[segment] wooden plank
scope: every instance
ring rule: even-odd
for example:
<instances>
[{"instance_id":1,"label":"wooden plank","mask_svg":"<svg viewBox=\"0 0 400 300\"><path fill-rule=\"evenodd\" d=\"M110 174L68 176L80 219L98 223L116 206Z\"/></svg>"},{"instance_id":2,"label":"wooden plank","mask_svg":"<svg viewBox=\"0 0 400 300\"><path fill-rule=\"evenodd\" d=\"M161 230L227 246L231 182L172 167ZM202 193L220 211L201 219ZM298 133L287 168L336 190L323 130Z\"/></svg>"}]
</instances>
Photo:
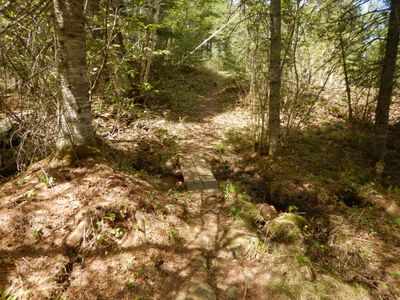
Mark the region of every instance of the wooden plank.
<instances>
[{"instance_id":1,"label":"wooden plank","mask_svg":"<svg viewBox=\"0 0 400 300\"><path fill-rule=\"evenodd\" d=\"M203 184L199 176L191 158L189 157L181 157L179 161L180 161L180 164L182 172L188 191L192 191L199 192L203 191Z\"/></svg>"},{"instance_id":2,"label":"wooden plank","mask_svg":"<svg viewBox=\"0 0 400 300\"><path fill-rule=\"evenodd\" d=\"M219 188L218 184L205 159L197 155L185 155L180 158L180 163L182 172L188 191L200 192L208 194L215 194L219 192Z\"/></svg>"},{"instance_id":3,"label":"wooden plank","mask_svg":"<svg viewBox=\"0 0 400 300\"><path fill-rule=\"evenodd\" d=\"M205 159L197 156L195 156L194 158L193 156L193 161L196 168L198 174L203 184L203 189L207 191L211 191L213 190L218 191L219 187L214 175L210 169L210 168Z\"/></svg>"}]
</instances>

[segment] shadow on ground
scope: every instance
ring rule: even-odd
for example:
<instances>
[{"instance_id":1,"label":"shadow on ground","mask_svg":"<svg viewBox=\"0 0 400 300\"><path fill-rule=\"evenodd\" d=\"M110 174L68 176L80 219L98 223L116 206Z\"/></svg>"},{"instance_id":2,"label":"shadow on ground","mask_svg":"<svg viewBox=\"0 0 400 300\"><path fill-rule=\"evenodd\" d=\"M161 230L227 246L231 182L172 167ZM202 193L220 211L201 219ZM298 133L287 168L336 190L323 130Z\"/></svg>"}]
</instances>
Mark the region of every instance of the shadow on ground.
<instances>
[{"instance_id":1,"label":"shadow on ground","mask_svg":"<svg viewBox=\"0 0 400 300\"><path fill-rule=\"evenodd\" d=\"M250 132L246 134L227 135L225 143L229 146L227 155L223 155L213 162L213 171L220 181L229 181L241 187L244 193L248 194L253 203L268 202L281 211L294 211L304 215L311 221L313 233L307 243L307 250L305 255L316 268L336 275L341 281L366 287L376 297L396 298L400 292L397 288L391 290L399 281L398 275L394 275L393 271L399 264L397 253L400 242L399 228L400 206L397 176L388 176L398 164L397 140L389 141L389 152L387 166L383 180L384 186L374 182L373 173L373 163L369 160L372 137L366 132L349 131L343 123L336 123L318 127L313 127L294 134L288 138L282 151L274 158L255 156L248 144L252 137ZM237 159L228 159L234 155Z\"/></svg>"},{"instance_id":2,"label":"shadow on ground","mask_svg":"<svg viewBox=\"0 0 400 300\"><path fill-rule=\"evenodd\" d=\"M219 259L232 271L238 262L231 259L234 251L224 249L232 241L250 233L237 231L229 233L229 218L221 198L199 198L193 198L190 203L184 202L195 195L183 195L179 198L167 196L154 190L148 183L115 170L102 161L80 161L71 167L65 166L53 167L43 162L32 167L19 178L6 184L0 191L8 196L2 198L0 211L2 236L0 251L0 289L18 297L49 298L65 297L75 299L130 299L135 296L151 299L175 299L184 286L196 280L204 280L222 300L230 281L224 279L222 288L212 280L216 276L223 276L225 271L217 267L213 261ZM83 240L74 247L66 242L86 218L89 222L81 233ZM230 279L242 291L250 288L239 275ZM44 174L53 180L50 186L38 179L38 174ZM195 262L199 256L205 258L200 264ZM221 248L225 251L221 257Z\"/></svg>"},{"instance_id":3,"label":"shadow on ground","mask_svg":"<svg viewBox=\"0 0 400 300\"><path fill-rule=\"evenodd\" d=\"M237 102L239 89L237 81L230 74L219 72L204 68L184 67L172 67L164 68L156 73L155 84L156 91L147 102L149 108L154 110L166 116L167 120L176 122L184 120L189 122L200 123L208 122L210 118L223 112L231 108Z\"/></svg>"}]
</instances>

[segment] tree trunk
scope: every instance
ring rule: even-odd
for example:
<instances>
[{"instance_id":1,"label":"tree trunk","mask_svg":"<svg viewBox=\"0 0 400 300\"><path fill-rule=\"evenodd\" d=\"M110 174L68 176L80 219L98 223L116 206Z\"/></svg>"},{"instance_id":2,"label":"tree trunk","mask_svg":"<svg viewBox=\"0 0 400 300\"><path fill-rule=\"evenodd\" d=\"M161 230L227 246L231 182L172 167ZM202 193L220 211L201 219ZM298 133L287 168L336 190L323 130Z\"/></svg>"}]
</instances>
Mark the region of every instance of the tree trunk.
<instances>
[{"instance_id":1,"label":"tree trunk","mask_svg":"<svg viewBox=\"0 0 400 300\"><path fill-rule=\"evenodd\" d=\"M269 103L269 154L272 155L276 153L280 145L280 115L281 81L281 8L281 0L271 0L270 12L271 26L270 38L271 38L270 48L271 48L269 72L269 84L270 88Z\"/></svg>"},{"instance_id":2,"label":"tree trunk","mask_svg":"<svg viewBox=\"0 0 400 300\"><path fill-rule=\"evenodd\" d=\"M345 79L346 91L348 106L348 122L350 126L352 125L353 121L353 112L351 96L351 90L347 67L346 56L346 51L342 35L342 33L339 33L339 39L341 51L342 61L343 70Z\"/></svg>"},{"instance_id":3,"label":"tree trunk","mask_svg":"<svg viewBox=\"0 0 400 300\"><path fill-rule=\"evenodd\" d=\"M134 78L129 73L126 68L127 62L126 64L127 51L125 46L123 32L119 29L115 32L117 33L111 32L111 36L115 36L111 42L114 45L118 45L115 51L117 55L118 61L118 65L114 66L115 82L115 86L117 91L122 91L122 94L126 94L126 93L131 91L134 86ZM126 9L122 0L114 0L112 6L113 12L118 19L123 17L126 15L122 12ZM107 39L107 46L108 44L108 37Z\"/></svg>"},{"instance_id":4,"label":"tree trunk","mask_svg":"<svg viewBox=\"0 0 400 300\"><path fill-rule=\"evenodd\" d=\"M142 82L145 83L149 81L150 74L151 68L154 58L154 51L156 47L157 41L157 34L156 30L154 28L150 29L148 37L149 39L146 52L147 56L144 63L144 67L142 73ZM156 0L158 1L155 1L156 10L154 16L152 16L153 24L158 24L160 20L161 8L161 0ZM152 2L151 4L149 0L149 8L151 11L152 7Z\"/></svg>"},{"instance_id":5,"label":"tree trunk","mask_svg":"<svg viewBox=\"0 0 400 300\"><path fill-rule=\"evenodd\" d=\"M95 143L95 136L92 126L91 107L89 99L87 69L85 37L84 20L84 1L78 0L53 0L54 10L55 29L57 38L58 48L57 58L58 62L58 68L61 85L61 97L59 101L59 109L60 135L56 145L59 150L84 145L90 145Z\"/></svg>"},{"instance_id":6,"label":"tree trunk","mask_svg":"<svg viewBox=\"0 0 400 300\"><path fill-rule=\"evenodd\" d=\"M394 80L395 68L399 43L400 27L399 15L400 11L400 0L391 0L391 7L387 37L385 55L383 62L380 85L377 102L375 122L374 160L378 161L383 160L385 155L389 117L390 106Z\"/></svg>"}]
</instances>

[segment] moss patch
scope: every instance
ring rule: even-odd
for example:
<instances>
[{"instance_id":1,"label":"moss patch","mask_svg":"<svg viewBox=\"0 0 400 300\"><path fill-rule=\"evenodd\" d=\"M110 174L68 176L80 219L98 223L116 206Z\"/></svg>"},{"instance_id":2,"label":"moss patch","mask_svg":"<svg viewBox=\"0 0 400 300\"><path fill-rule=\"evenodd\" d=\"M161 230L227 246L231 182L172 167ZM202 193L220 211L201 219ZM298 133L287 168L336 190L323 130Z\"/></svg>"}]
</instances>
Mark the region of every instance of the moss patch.
<instances>
[{"instance_id":1,"label":"moss patch","mask_svg":"<svg viewBox=\"0 0 400 300\"><path fill-rule=\"evenodd\" d=\"M78 145L80 146L69 147L59 151L55 156L57 160L61 161L67 164L68 165L73 163L76 161L80 160L84 160L92 158L103 158L104 156L100 150L97 147L88 145Z\"/></svg>"},{"instance_id":2,"label":"moss patch","mask_svg":"<svg viewBox=\"0 0 400 300\"><path fill-rule=\"evenodd\" d=\"M295 243L303 241L303 235L302 231L310 225L306 218L292 213L285 213L271 221L267 226L266 232L269 237L277 241L288 243Z\"/></svg>"}]
</instances>

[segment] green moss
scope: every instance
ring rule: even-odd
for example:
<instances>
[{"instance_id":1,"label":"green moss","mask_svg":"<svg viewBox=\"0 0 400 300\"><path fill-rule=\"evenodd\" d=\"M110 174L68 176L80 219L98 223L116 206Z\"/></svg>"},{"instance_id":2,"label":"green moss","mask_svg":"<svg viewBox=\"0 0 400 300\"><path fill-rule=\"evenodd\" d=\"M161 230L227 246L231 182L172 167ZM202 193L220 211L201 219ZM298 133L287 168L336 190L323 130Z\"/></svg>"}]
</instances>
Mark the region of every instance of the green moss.
<instances>
[{"instance_id":1,"label":"green moss","mask_svg":"<svg viewBox=\"0 0 400 300\"><path fill-rule=\"evenodd\" d=\"M232 203L229 206L229 211L232 217L236 219L242 220L246 225L252 228L256 227L258 222L263 219L262 215L256 204L251 202L251 198L244 192L240 192L240 187L231 183L229 183L223 187L223 193L225 200Z\"/></svg>"},{"instance_id":2,"label":"green moss","mask_svg":"<svg viewBox=\"0 0 400 300\"><path fill-rule=\"evenodd\" d=\"M56 155L57 159L67 163L68 164L70 164L78 160L84 160L92 158L101 158L105 156L102 153L97 147L88 145L78 145L80 146L69 147L59 151Z\"/></svg>"},{"instance_id":3,"label":"green moss","mask_svg":"<svg viewBox=\"0 0 400 300\"><path fill-rule=\"evenodd\" d=\"M302 217L302 216L291 213L285 213L271 221L267 226L267 236L275 240L286 243L295 243L303 240L303 236L302 232L309 224L306 218Z\"/></svg>"}]
</instances>

